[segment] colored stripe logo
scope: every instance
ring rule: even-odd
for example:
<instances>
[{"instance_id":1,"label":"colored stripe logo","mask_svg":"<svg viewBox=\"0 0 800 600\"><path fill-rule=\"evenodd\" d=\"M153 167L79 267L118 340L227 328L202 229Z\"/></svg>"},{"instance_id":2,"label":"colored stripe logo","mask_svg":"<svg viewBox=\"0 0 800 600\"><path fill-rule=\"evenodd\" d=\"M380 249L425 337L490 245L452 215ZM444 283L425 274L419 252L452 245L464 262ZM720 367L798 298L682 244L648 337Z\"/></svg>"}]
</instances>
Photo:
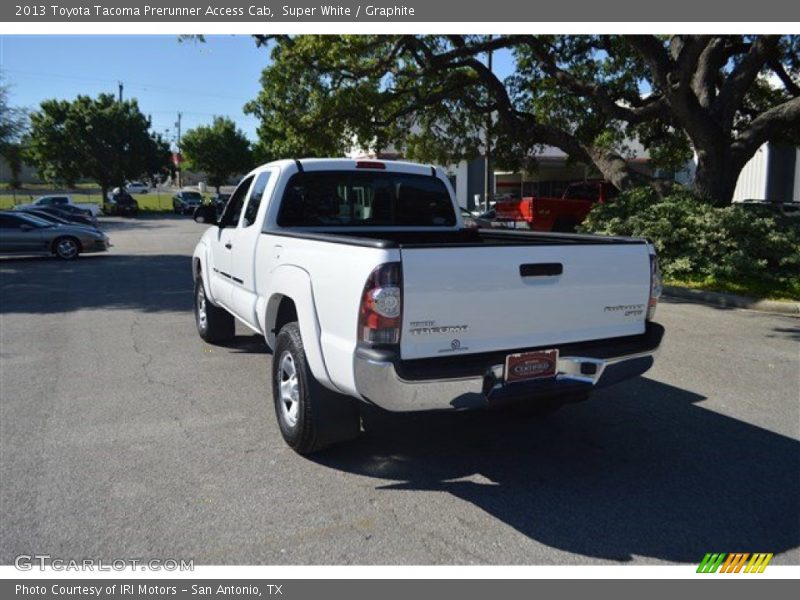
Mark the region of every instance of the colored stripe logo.
<instances>
[{"instance_id":1,"label":"colored stripe logo","mask_svg":"<svg viewBox=\"0 0 800 600\"><path fill-rule=\"evenodd\" d=\"M698 573L763 573L773 556L773 553L706 553L696 571Z\"/></svg>"}]
</instances>

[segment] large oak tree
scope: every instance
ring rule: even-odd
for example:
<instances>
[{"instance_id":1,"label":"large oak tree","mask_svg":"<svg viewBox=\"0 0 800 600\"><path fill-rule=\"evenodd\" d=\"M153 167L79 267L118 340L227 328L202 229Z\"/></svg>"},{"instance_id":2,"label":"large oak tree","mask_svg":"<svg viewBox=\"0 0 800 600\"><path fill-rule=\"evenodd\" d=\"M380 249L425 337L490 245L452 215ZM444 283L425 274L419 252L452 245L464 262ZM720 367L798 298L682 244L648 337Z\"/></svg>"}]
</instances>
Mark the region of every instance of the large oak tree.
<instances>
[{"instance_id":1,"label":"large oak tree","mask_svg":"<svg viewBox=\"0 0 800 600\"><path fill-rule=\"evenodd\" d=\"M559 148L574 160L592 165L620 189L655 182L630 166L631 140L638 140L649 152L654 166L677 171L696 153L697 166L693 184L698 194L719 205L730 202L741 169L765 141L798 143L800 131L800 36L533 36L529 35L475 36L257 36L257 43L269 46L273 59L262 75L262 93L245 108L260 119L260 150L265 157L343 154L354 144L379 149L391 143L401 146L412 158L443 161L475 156L482 151L487 124L498 161L508 167L532 168L536 150L545 144ZM487 67L485 57L490 50L512 52L516 70L504 80Z\"/></svg>"}]
</instances>

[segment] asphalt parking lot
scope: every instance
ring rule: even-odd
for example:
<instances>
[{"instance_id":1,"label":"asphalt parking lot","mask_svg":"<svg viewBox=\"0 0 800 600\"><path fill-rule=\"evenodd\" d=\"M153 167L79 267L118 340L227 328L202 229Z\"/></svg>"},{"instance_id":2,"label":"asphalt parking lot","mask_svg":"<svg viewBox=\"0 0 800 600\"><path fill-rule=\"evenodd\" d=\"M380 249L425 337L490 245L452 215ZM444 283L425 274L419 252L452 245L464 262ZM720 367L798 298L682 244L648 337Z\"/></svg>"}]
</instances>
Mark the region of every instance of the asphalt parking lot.
<instances>
[{"instance_id":1,"label":"asphalt parking lot","mask_svg":"<svg viewBox=\"0 0 800 600\"><path fill-rule=\"evenodd\" d=\"M271 355L262 340L242 328L229 347L208 346L196 335L192 312L190 254L203 228L187 217L138 218L103 221L115 247L108 254L65 263L45 258L0 258L0 563L9 565L17 554L46 553L59 558L184 558L203 564L627 564L698 563L706 552L775 552L774 565L800 563L800 319L667 301L657 311L668 333L655 367L643 377L597 393L590 402L567 407L548 419L523 419L502 412L443 414L388 419L353 443L312 459L297 456L282 442L275 421L268 380Z\"/></svg>"}]
</instances>

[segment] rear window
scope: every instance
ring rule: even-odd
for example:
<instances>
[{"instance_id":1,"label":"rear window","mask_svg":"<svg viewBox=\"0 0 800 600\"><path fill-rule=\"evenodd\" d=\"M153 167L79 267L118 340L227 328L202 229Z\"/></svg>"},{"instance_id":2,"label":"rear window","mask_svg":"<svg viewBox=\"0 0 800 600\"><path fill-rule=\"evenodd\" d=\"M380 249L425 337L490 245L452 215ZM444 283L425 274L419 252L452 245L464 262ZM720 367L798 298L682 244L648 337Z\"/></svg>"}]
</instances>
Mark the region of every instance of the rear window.
<instances>
[{"instance_id":1,"label":"rear window","mask_svg":"<svg viewBox=\"0 0 800 600\"><path fill-rule=\"evenodd\" d=\"M595 184L572 184L568 186L564 196L568 199L577 199L582 200L597 201L599 196L599 186Z\"/></svg>"},{"instance_id":2,"label":"rear window","mask_svg":"<svg viewBox=\"0 0 800 600\"><path fill-rule=\"evenodd\" d=\"M26 214L22 215L15 215L19 220L27 222L29 224L39 227L50 227L51 223L41 218L31 214Z\"/></svg>"},{"instance_id":3,"label":"rear window","mask_svg":"<svg viewBox=\"0 0 800 600\"><path fill-rule=\"evenodd\" d=\"M289 181L283 195L277 225L289 227L306 226L385 226L417 227L422 226L455 226L456 218L450 196L444 183L437 177L386 172L333 171L296 173Z\"/></svg>"}]
</instances>

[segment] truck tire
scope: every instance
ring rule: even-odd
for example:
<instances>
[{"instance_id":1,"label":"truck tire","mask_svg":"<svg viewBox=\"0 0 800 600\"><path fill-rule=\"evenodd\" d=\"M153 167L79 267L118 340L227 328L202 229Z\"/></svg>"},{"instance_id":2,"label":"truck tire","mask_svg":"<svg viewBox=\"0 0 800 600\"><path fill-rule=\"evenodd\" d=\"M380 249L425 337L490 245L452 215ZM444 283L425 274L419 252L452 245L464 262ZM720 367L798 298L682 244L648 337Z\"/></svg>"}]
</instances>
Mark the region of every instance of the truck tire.
<instances>
[{"instance_id":1,"label":"truck tire","mask_svg":"<svg viewBox=\"0 0 800 600\"><path fill-rule=\"evenodd\" d=\"M324 388L314 377L308 366L299 328L297 322L290 322L283 326L277 336L272 362L272 391L277 420L283 439L293 450L302 455L312 454L339 442L355 439L360 434L360 414L355 400Z\"/></svg>"},{"instance_id":2,"label":"truck tire","mask_svg":"<svg viewBox=\"0 0 800 600\"><path fill-rule=\"evenodd\" d=\"M195 282L194 297L194 311L197 329L201 338L208 343L218 343L227 341L233 338L235 334L235 324L234 317L224 309L213 305L206 297L202 277L198 275Z\"/></svg>"},{"instance_id":3,"label":"truck tire","mask_svg":"<svg viewBox=\"0 0 800 600\"><path fill-rule=\"evenodd\" d=\"M554 223L552 229L553 232L566 233L576 233L577 222L574 218L568 218L558 217Z\"/></svg>"}]
</instances>

